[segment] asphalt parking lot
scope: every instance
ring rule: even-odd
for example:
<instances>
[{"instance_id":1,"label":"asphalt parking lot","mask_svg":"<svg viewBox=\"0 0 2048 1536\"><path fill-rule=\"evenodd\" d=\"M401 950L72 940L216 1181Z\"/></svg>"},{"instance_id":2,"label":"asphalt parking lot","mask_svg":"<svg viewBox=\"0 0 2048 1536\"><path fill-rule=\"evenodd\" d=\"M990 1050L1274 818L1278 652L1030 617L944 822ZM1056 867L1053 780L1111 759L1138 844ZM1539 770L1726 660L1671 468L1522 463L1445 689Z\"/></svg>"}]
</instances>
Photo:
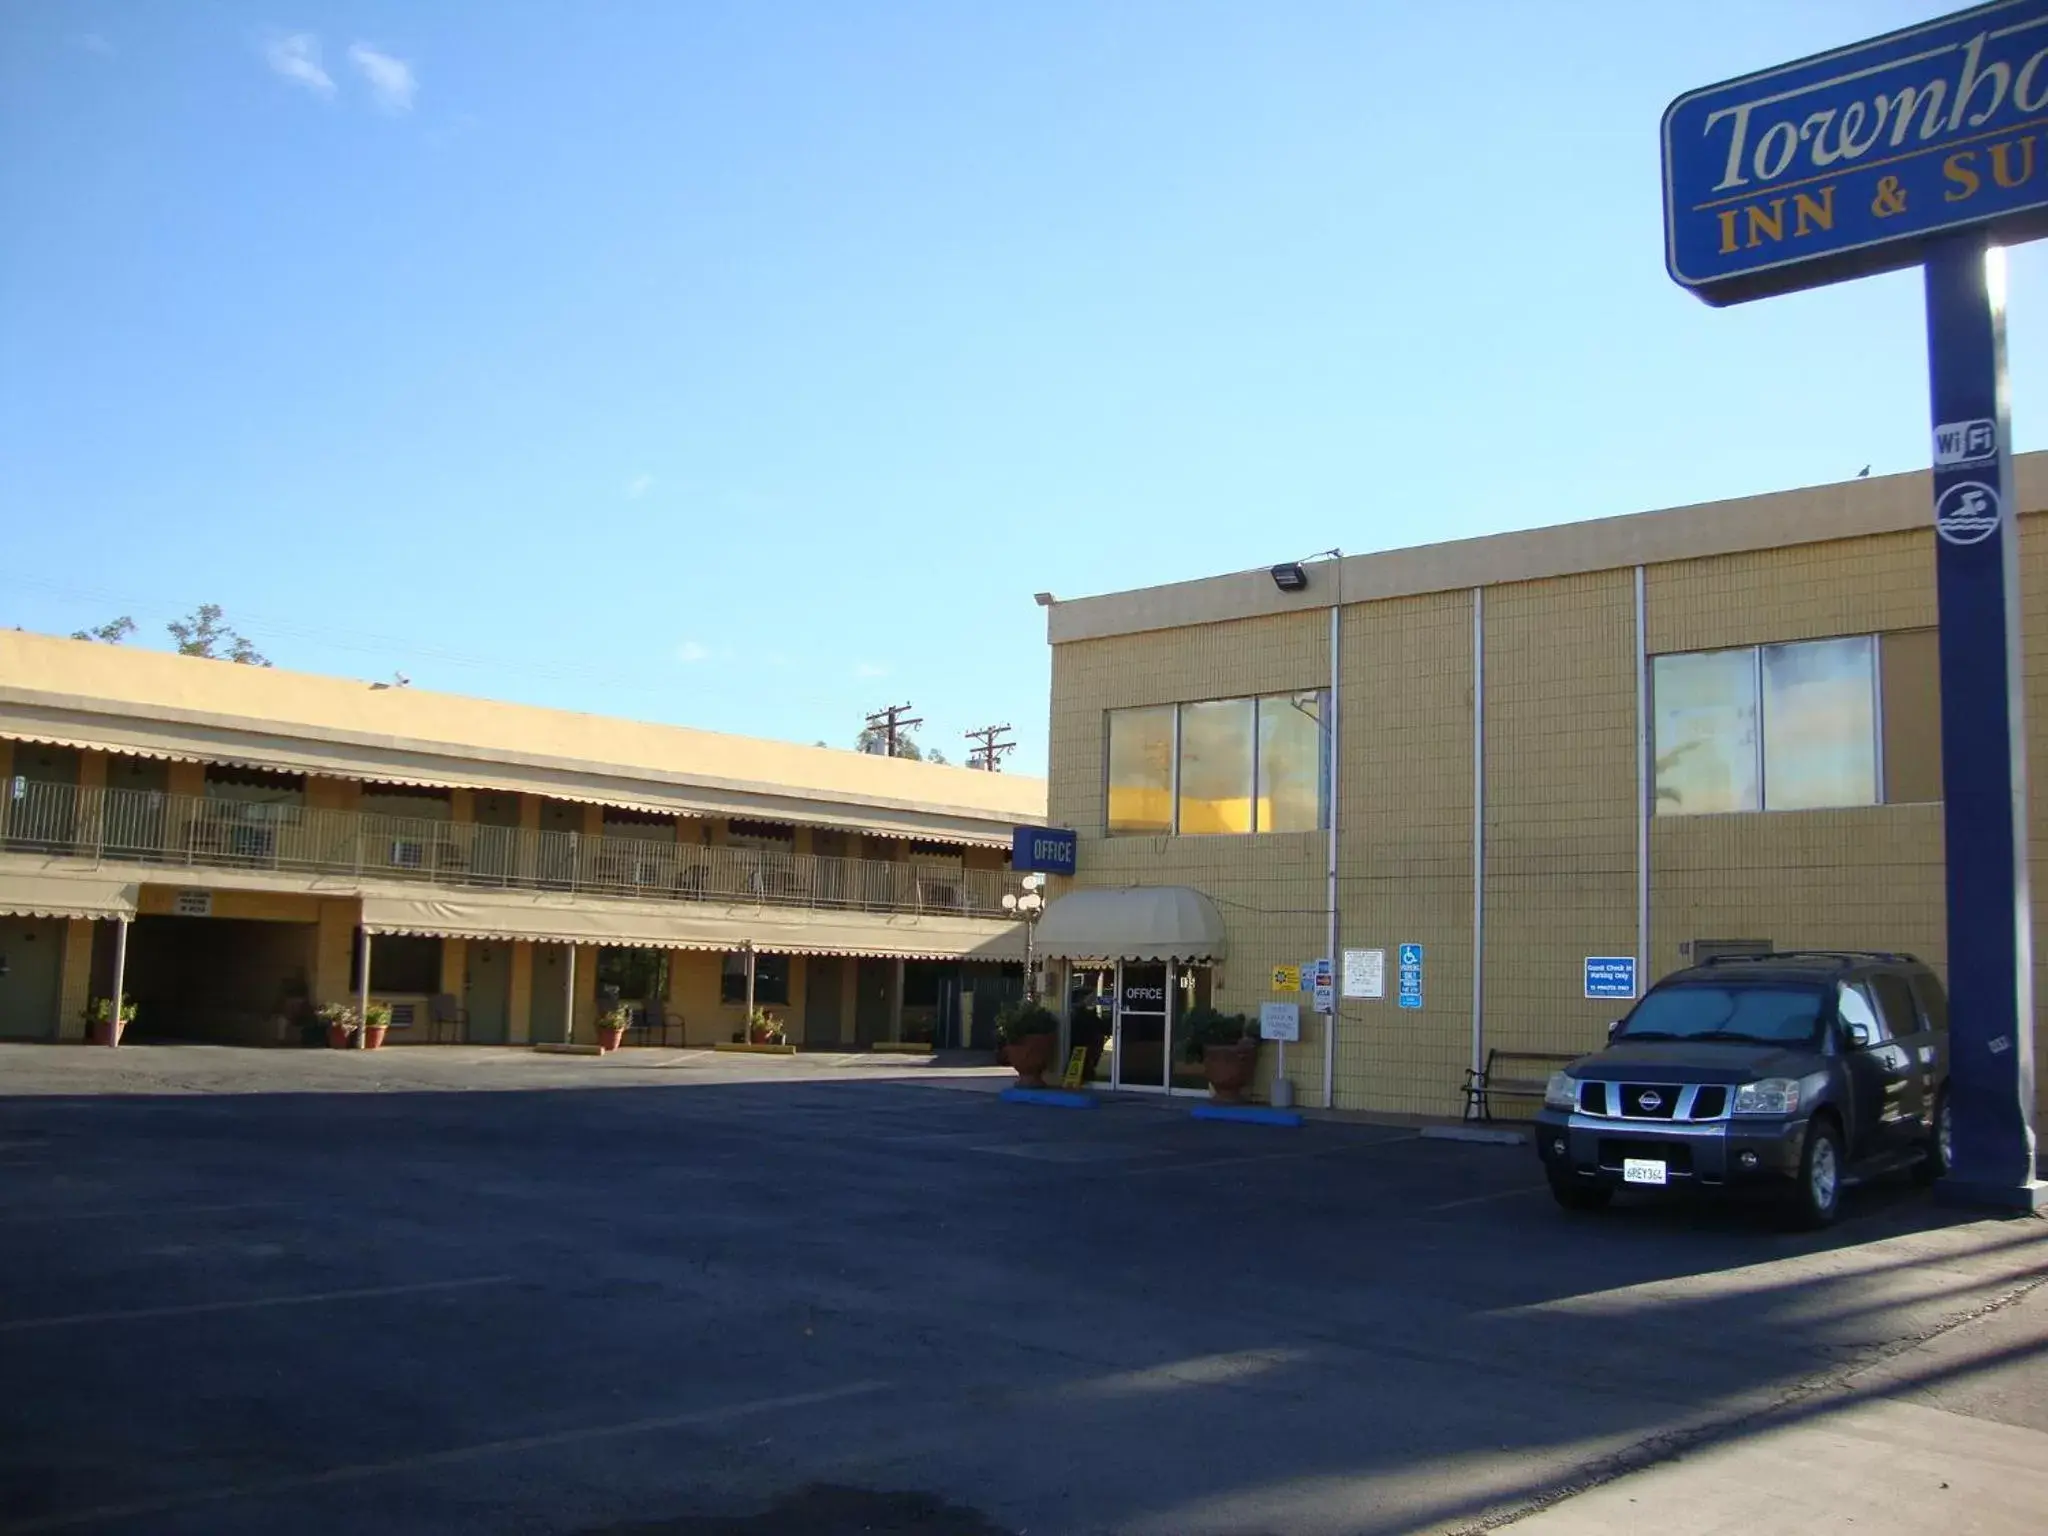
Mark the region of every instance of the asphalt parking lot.
<instances>
[{"instance_id":1,"label":"asphalt parking lot","mask_svg":"<svg viewBox=\"0 0 2048 1536\"><path fill-rule=\"evenodd\" d=\"M1846 1400L1876 1371L1886 1393L1923 1391L1912 1354L2001 1316L2048 1275L2048 1223L1962 1221L1903 1182L1857 1192L1835 1232L1792 1236L1740 1208L1626 1205L1590 1218L1555 1211L1527 1149L1429 1141L1401 1128L1324 1121L1298 1131L1208 1123L1146 1101L1077 1112L1004 1105L986 1073L637 1053L596 1061L513 1052L241 1052L0 1046L0 1531L906 1534L1476 1531L1543 1510L1571 1491ZM1982 1394L1983 1420L2048 1432L2032 1388ZM2038 1363L2041 1342L2027 1334L2003 1353Z\"/></svg>"}]
</instances>

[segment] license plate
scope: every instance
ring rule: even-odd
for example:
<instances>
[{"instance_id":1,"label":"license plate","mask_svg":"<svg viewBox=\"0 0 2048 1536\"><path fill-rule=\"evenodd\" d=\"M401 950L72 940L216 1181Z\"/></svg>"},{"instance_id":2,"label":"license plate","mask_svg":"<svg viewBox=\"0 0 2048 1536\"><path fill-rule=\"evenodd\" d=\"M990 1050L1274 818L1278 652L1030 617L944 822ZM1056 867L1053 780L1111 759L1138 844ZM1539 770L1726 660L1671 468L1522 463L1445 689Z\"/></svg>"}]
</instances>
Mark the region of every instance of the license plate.
<instances>
[{"instance_id":1,"label":"license plate","mask_svg":"<svg viewBox=\"0 0 2048 1536\"><path fill-rule=\"evenodd\" d=\"M1624 1182L1632 1184L1641 1184L1661 1186L1667 1184L1667 1164L1660 1160L1628 1158L1623 1163Z\"/></svg>"}]
</instances>

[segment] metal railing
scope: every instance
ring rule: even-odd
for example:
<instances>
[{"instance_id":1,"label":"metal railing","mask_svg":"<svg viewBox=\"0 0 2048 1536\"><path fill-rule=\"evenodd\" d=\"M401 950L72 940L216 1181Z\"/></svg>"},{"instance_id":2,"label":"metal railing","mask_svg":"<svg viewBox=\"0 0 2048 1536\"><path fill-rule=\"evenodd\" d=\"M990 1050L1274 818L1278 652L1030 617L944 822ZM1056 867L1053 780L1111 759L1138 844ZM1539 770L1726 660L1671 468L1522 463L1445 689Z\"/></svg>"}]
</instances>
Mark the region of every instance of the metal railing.
<instances>
[{"instance_id":1,"label":"metal railing","mask_svg":"<svg viewBox=\"0 0 2048 1536\"><path fill-rule=\"evenodd\" d=\"M537 889L656 899L1006 918L1001 898L1020 889L1012 872L720 846L709 847L645 838L556 832L119 789L86 788L16 779L0 783L0 850L146 865L275 870L408 881L440 887Z\"/></svg>"}]
</instances>

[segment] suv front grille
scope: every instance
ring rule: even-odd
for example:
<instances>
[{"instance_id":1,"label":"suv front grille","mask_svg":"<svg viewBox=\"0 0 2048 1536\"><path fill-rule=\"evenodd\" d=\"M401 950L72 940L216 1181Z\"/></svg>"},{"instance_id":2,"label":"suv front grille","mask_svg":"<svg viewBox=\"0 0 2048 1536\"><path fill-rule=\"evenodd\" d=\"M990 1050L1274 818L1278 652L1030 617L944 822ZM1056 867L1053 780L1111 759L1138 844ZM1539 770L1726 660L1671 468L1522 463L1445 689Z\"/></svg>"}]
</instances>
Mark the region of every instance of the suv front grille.
<instances>
[{"instance_id":1,"label":"suv front grille","mask_svg":"<svg viewBox=\"0 0 2048 1536\"><path fill-rule=\"evenodd\" d=\"M1681 1088L1674 1084L1623 1084L1621 1089L1622 1115L1633 1118L1672 1119L1676 1115Z\"/></svg>"},{"instance_id":2,"label":"suv front grille","mask_svg":"<svg viewBox=\"0 0 2048 1536\"><path fill-rule=\"evenodd\" d=\"M1729 1091L1725 1086L1654 1083L1612 1083L1600 1080L1581 1081L1576 1105L1580 1114L1613 1119L1694 1122L1720 1120L1727 1112ZM1610 1093L1615 1101L1610 1110Z\"/></svg>"}]
</instances>

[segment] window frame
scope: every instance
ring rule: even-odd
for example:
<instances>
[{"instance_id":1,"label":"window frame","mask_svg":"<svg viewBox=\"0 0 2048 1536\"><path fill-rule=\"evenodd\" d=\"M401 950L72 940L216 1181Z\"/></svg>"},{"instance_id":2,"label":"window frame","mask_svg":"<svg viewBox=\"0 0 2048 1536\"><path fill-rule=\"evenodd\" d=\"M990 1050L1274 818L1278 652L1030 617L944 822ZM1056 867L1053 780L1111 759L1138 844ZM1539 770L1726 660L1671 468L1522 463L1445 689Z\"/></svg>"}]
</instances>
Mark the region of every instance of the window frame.
<instances>
[{"instance_id":1,"label":"window frame","mask_svg":"<svg viewBox=\"0 0 2048 1536\"><path fill-rule=\"evenodd\" d=\"M1858 632L1849 634L1810 636L1798 639L1655 653L1646 656L1650 677L1647 719L1641 723L1652 768L1646 788L1649 799L1644 811L1651 817L1702 817L1867 809L1889 805L1884 742L1884 632ZM1764 650L1840 642L1848 639L1869 641L1873 783L1874 796L1872 801L1822 806L1773 807L1768 791L1768 697L1764 667ZM1754 769L1757 802L1754 808L1710 811L1660 811L1654 767L1659 753L1655 666L1662 659L1745 652L1749 654L1752 696L1755 700Z\"/></svg>"}]
</instances>

